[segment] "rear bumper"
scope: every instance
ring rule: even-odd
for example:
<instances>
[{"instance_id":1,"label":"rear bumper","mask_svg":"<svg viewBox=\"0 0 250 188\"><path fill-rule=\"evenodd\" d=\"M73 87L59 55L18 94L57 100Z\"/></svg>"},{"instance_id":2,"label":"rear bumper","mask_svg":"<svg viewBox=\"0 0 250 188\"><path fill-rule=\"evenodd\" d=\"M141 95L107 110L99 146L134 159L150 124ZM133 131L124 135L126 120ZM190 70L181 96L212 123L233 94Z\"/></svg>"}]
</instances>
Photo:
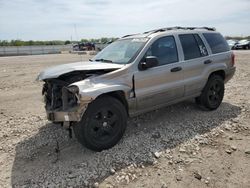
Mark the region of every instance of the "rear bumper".
<instances>
[{"instance_id":1,"label":"rear bumper","mask_svg":"<svg viewBox=\"0 0 250 188\"><path fill-rule=\"evenodd\" d=\"M81 105L68 110L69 111L47 111L47 118L49 121L56 122L79 122L81 120L82 116L86 110L87 109L87 105L85 104L86 105Z\"/></svg>"},{"instance_id":2,"label":"rear bumper","mask_svg":"<svg viewBox=\"0 0 250 188\"><path fill-rule=\"evenodd\" d=\"M229 81L233 76L235 74L236 68L237 67L232 67L226 72L225 77L224 83L225 81L225 83Z\"/></svg>"}]
</instances>

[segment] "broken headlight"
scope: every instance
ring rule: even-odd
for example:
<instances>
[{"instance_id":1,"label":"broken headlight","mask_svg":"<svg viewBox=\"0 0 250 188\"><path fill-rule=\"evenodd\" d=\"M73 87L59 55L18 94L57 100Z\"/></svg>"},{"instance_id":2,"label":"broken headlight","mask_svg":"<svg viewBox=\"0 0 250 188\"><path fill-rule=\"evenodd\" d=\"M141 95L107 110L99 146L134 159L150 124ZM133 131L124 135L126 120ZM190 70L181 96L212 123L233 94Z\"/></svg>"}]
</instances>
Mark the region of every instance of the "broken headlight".
<instances>
[{"instance_id":1,"label":"broken headlight","mask_svg":"<svg viewBox=\"0 0 250 188\"><path fill-rule=\"evenodd\" d=\"M79 92L79 88L78 87L73 85L74 86L71 86L67 87L67 90L72 93L74 94L78 94Z\"/></svg>"}]
</instances>

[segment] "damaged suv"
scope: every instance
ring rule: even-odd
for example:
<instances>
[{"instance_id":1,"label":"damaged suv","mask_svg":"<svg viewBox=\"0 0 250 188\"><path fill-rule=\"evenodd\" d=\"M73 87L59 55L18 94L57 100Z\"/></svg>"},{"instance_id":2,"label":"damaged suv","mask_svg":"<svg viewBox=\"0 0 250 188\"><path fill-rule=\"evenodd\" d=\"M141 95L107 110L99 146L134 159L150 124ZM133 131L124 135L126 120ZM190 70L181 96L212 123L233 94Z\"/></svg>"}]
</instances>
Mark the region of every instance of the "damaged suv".
<instances>
[{"instance_id":1,"label":"damaged suv","mask_svg":"<svg viewBox=\"0 0 250 188\"><path fill-rule=\"evenodd\" d=\"M223 100L224 92L224 84L233 76L235 71L234 60L234 54L230 49L225 39L213 28L201 27L203 28L189 27L172 27L149 31L141 34L129 35L123 37L108 46L87 62L80 62L62 65L47 69L38 76L38 80L44 81L42 93L44 97L46 110L48 119L53 122L60 122L69 129L73 128L76 137L80 143L93 150L100 151L112 147L121 139L126 127L128 116L133 116L184 100L191 98L195 98L196 103L207 110L214 110L218 108Z\"/></svg>"}]
</instances>

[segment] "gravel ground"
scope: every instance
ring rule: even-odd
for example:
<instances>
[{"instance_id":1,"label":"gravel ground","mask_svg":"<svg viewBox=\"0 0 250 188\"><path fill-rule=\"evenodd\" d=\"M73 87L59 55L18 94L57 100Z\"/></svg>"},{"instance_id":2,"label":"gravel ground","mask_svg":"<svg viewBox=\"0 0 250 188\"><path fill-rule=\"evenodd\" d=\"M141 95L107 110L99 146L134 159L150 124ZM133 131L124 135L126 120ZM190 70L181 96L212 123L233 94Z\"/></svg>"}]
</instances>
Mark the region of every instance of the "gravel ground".
<instances>
[{"instance_id":1,"label":"gravel ground","mask_svg":"<svg viewBox=\"0 0 250 188\"><path fill-rule=\"evenodd\" d=\"M250 56L250 51L236 51L237 73L233 79L227 84L224 102L218 110L210 112L202 111L190 100L139 116L135 118L129 119L127 130L123 139L114 147L108 150L100 152L93 152L80 145L74 137L70 139L67 132L58 125L52 124L46 120L41 95L41 88L42 84L34 81L38 73L46 67L62 63L79 61L83 59L90 59L87 55L82 56L69 54L15 57L6 57L0 58L0 167L0 187L85 187L89 186L102 187L181 187L185 186L190 187L245 187L249 186L250 162L250 142L249 138L250 134L249 116L250 104L250 68L249 64Z\"/></svg>"}]
</instances>

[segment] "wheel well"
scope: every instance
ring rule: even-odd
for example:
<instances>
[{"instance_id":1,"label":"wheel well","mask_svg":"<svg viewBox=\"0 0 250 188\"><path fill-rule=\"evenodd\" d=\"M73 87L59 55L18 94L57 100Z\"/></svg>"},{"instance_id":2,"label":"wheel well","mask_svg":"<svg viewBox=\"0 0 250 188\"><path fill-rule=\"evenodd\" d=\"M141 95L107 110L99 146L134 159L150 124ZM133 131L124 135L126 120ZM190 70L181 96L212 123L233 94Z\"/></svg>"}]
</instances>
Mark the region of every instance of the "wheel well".
<instances>
[{"instance_id":1,"label":"wheel well","mask_svg":"<svg viewBox=\"0 0 250 188\"><path fill-rule=\"evenodd\" d=\"M117 99L125 106L127 112L128 114L128 105L127 101L125 97L125 93L122 91L115 91L111 92L105 93L99 96L97 97L100 98L98 97L109 96L113 97Z\"/></svg>"},{"instance_id":2,"label":"wheel well","mask_svg":"<svg viewBox=\"0 0 250 188\"><path fill-rule=\"evenodd\" d=\"M224 81L225 77L225 71L223 70L217 70L219 71L212 72L209 77L209 78L213 75L218 75L222 77Z\"/></svg>"}]
</instances>

